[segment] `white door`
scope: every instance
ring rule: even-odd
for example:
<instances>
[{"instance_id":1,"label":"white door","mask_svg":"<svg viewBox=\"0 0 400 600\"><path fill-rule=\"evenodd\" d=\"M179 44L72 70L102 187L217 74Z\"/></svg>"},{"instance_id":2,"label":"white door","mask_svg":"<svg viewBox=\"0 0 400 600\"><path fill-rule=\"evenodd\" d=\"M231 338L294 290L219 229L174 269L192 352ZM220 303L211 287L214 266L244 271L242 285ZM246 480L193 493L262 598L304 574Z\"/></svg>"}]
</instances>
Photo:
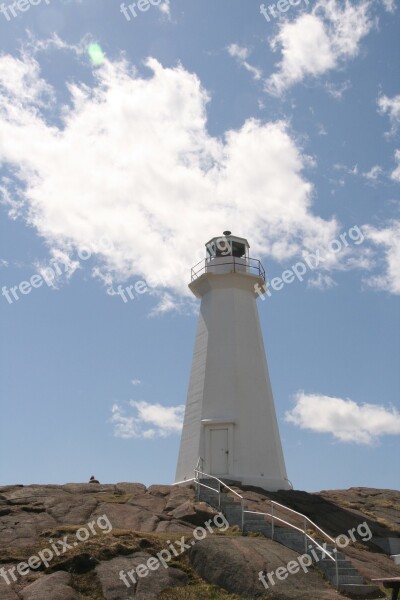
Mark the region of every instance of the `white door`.
<instances>
[{"instance_id":1,"label":"white door","mask_svg":"<svg viewBox=\"0 0 400 600\"><path fill-rule=\"evenodd\" d=\"M228 428L214 429L213 427L210 431L210 444L211 474L216 475L224 475L229 473L228 463L229 464Z\"/></svg>"}]
</instances>

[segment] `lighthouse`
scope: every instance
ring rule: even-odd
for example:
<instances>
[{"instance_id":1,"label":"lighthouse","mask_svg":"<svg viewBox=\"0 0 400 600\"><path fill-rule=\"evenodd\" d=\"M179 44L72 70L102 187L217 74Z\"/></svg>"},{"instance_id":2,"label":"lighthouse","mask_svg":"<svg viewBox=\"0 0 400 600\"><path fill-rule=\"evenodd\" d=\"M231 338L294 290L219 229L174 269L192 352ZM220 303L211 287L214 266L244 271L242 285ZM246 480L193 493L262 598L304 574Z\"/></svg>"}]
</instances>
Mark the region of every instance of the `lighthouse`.
<instances>
[{"instance_id":1,"label":"lighthouse","mask_svg":"<svg viewBox=\"0 0 400 600\"><path fill-rule=\"evenodd\" d=\"M177 482L192 478L197 464L200 470L221 479L259 487L271 491L291 488L287 476L256 302L261 288L265 290L265 272L259 260L249 257L249 242L226 231L223 236L214 238L207 242L205 259L192 268L190 290L201 302L176 475Z\"/></svg>"}]
</instances>

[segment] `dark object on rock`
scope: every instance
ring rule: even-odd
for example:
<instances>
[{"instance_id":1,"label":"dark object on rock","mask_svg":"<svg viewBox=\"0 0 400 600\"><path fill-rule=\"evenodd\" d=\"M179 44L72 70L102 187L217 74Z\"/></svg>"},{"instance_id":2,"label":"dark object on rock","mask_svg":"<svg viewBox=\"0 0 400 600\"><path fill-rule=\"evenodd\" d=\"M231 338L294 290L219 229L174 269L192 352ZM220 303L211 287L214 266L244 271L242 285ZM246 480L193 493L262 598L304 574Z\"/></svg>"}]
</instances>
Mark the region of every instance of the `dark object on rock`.
<instances>
[{"instance_id":1,"label":"dark object on rock","mask_svg":"<svg viewBox=\"0 0 400 600\"><path fill-rule=\"evenodd\" d=\"M65 571L71 573L79 574L83 574L88 572L92 570L99 564L99 560L95 559L94 557L87 553L83 553L78 555L66 558L64 561L58 563L54 567L54 571Z\"/></svg>"},{"instance_id":2,"label":"dark object on rock","mask_svg":"<svg viewBox=\"0 0 400 600\"><path fill-rule=\"evenodd\" d=\"M99 480L98 480L93 476L91 476L89 482L89 483L93 483L98 484L100 483Z\"/></svg>"}]
</instances>

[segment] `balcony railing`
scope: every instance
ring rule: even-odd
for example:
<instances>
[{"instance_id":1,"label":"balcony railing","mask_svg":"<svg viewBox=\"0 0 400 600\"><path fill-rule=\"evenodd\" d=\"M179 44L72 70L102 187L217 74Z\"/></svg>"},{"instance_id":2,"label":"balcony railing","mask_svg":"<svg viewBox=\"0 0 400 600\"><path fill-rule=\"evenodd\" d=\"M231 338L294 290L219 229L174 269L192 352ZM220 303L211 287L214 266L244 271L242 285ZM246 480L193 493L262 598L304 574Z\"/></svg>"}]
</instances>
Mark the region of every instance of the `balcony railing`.
<instances>
[{"instance_id":1,"label":"balcony railing","mask_svg":"<svg viewBox=\"0 0 400 600\"><path fill-rule=\"evenodd\" d=\"M265 282L265 270L260 260L248 257L238 258L230 256L225 257L211 258L206 258L201 261L191 269L191 281L195 280L203 274L207 272L218 273L236 272L249 274L261 277Z\"/></svg>"}]
</instances>

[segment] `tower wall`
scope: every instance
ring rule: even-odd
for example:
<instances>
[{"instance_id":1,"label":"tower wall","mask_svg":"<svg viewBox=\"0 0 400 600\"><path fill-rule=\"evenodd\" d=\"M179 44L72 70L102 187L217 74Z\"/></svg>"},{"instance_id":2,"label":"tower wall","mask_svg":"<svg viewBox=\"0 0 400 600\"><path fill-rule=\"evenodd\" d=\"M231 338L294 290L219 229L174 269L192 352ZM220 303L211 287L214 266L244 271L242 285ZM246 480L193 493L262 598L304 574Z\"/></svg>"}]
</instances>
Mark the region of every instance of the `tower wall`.
<instances>
[{"instance_id":1,"label":"tower wall","mask_svg":"<svg viewBox=\"0 0 400 600\"><path fill-rule=\"evenodd\" d=\"M207 272L189 286L195 295L202 298L178 462L176 482L193 477L193 471L199 457L204 459L204 471L220 477L237 480L248 485L254 485L270 490L289 489L277 422L256 301L257 295L254 290L254 284L264 284L262 278L244 273L226 273L220 274ZM215 473L215 469L226 469L226 473Z\"/></svg>"}]
</instances>

